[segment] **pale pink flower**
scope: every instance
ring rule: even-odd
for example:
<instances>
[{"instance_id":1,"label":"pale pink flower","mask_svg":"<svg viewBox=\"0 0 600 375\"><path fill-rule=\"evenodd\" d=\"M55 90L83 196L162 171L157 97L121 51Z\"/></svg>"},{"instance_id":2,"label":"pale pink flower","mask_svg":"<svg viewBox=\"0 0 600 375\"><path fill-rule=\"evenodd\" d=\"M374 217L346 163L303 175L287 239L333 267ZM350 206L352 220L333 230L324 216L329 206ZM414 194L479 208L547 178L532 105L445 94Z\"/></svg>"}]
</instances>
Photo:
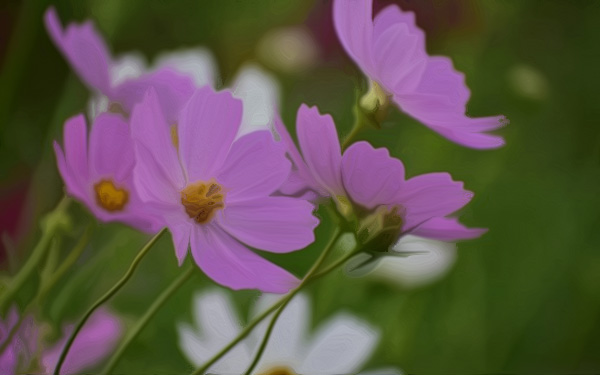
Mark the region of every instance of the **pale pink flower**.
<instances>
[{"instance_id":1,"label":"pale pink flower","mask_svg":"<svg viewBox=\"0 0 600 375\"><path fill-rule=\"evenodd\" d=\"M507 124L505 116L497 116L473 118L466 115L466 107L470 94L463 74L455 70L451 60L446 57L428 55L425 46L425 34L417 27L413 12L404 12L396 5L387 6L373 18L372 11L372 0L335 0L333 14L335 27L339 38L346 51L370 81L372 93L380 101L389 97L405 112L448 139L464 146L480 149L500 147L505 143L501 136L486 133Z\"/></svg>"},{"instance_id":2,"label":"pale pink flower","mask_svg":"<svg viewBox=\"0 0 600 375\"><path fill-rule=\"evenodd\" d=\"M139 198L133 182L133 171L135 160L133 145L128 124L119 115L106 113L97 117L92 127L88 143L88 133L84 116L79 115L67 120L64 127L64 151L56 141L54 145L59 171L65 183L67 193L84 203L98 219L105 222L116 221L125 223L145 232L156 232L160 227L160 222L145 206Z\"/></svg>"},{"instance_id":3,"label":"pale pink flower","mask_svg":"<svg viewBox=\"0 0 600 375\"><path fill-rule=\"evenodd\" d=\"M314 208L309 202L295 198L270 196L288 176L290 167L283 147L274 141L270 132L266 130L252 132L236 139L242 116L242 101L233 98L229 92L216 92L207 85L195 93L182 111L179 123L169 131L155 92L150 90L141 104L135 107L131 117L131 124L138 163L135 168L135 179L142 201L160 211L172 235L178 260L182 264L190 245L193 259L205 273L217 282L233 289L254 288L272 292L286 292L298 282L294 276L256 254L245 245L276 253L287 252L303 248L314 240L313 230L319 221L311 214Z\"/></svg>"}]
</instances>

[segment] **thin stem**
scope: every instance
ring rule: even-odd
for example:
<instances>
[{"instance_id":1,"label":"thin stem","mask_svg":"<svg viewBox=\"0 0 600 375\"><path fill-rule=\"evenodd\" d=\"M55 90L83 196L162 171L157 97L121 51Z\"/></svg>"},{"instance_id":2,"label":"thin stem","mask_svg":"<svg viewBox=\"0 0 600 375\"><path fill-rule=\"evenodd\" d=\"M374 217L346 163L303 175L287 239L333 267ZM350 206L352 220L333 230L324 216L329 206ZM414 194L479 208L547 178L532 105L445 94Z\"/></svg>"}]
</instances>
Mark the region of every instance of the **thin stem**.
<instances>
[{"instance_id":1,"label":"thin stem","mask_svg":"<svg viewBox=\"0 0 600 375\"><path fill-rule=\"evenodd\" d=\"M170 285L162 292L136 324L129 332L109 360L107 364L102 370L101 374L108 374L112 371L119 361L128 346L138 335L159 310L166 302L185 282L191 278L197 270L194 266L191 266L183 273Z\"/></svg>"},{"instance_id":2,"label":"thin stem","mask_svg":"<svg viewBox=\"0 0 600 375\"><path fill-rule=\"evenodd\" d=\"M274 327L278 319L283 311L295 295L299 291L307 284L316 271L320 268L324 261L332 250L335 244L341 235L341 231L337 228L326 247L317 260L305 276L300 284L289 296L281 305L272 318L257 352L252 362L245 373L245 375L250 375L251 373L257 365L267 345Z\"/></svg>"},{"instance_id":3,"label":"thin stem","mask_svg":"<svg viewBox=\"0 0 600 375\"><path fill-rule=\"evenodd\" d=\"M131 277L143 258L157 241L167 230L166 227L159 232L150 240L146 244L139 252L134 259L129 268L119 281L107 292L94 303L87 311L78 323L67 341L62 351L53 374L55 375L59 375L63 363L77 335L83 327L89 318L95 311L99 307L108 300L122 288Z\"/></svg>"},{"instance_id":4,"label":"thin stem","mask_svg":"<svg viewBox=\"0 0 600 375\"><path fill-rule=\"evenodd\" d=\"M283 304L287 304L291 298L301 290L309 282L310 278L305 277L301 283L287 295L282 298L260 314L253 320L240 332L236 338L223 348L202 366L192 373L192 375L202 375L216 362L243 339L248 336L253 329L257 325ZM340 230L336 228L336 231L326 248L321 254L315 263L308 272L306 275L313 274L325 259L333 245L342 234Z\"/></svg>"},{"instance_id":5,"label":"thin stem","mask_svg":"<svg viewBox=\"0 0 600 375\"><path fill-rule=\"evenodd\" d=\"M36 269L45 256L50 243L56 232L60 227L62 223L60 217L66 210L70 202L69 198L65 196L59 203L56 208L45 217L45 224L42 228L42 236L31 253L31 255L18 273L14 277L0 298L0 313L4 312L8 303L25 283Z\"/></svg>"},{"instance_id":6,"label":"thin stem","mask_svg":"<svg viewBox=\"0 0 600 375\"><path fill-rule=\"evenodd\" d=\"M350 132L344 139L341 147L342 151L346 149L351 143L354 138L361 132L364 126L362 121L360 119L361 114L359 113L355 113L355 120L353 126L353 127ZM358 112L358 109L354 111Z\"/></svg>"}]
</instances>

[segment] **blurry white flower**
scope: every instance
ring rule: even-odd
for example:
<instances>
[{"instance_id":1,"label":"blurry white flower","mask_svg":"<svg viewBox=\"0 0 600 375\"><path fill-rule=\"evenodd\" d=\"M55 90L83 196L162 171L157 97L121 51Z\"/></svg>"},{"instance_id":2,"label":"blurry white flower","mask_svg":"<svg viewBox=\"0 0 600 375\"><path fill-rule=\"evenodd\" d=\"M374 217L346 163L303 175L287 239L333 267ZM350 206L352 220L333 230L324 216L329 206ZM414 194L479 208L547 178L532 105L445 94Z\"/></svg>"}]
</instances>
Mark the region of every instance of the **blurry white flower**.
<instances>
[{"instance_id":1,"label":"blurry white flower","mask_svg":"<svg viewBox=\"0 0 600 375\"><path fill-rule=\"evenodd\" d=\"M218 79L218 72L217 65L213 56L208 50L201 48L194 48L166 53L157 57L156 62L152 68L148 68L143 57L135 53L123 55L116 60L110 71L111 84L116 85L128 79L139 77L143 74L167 67L192 78L197 87L208 85L215 87ZM254 64L246 64L240 68L231 86L234 96L243 101L243 113L242 122L238 136L257 130L271 128L279 100L279 84L273 76ZM91 118L95 118L98 114L108 110L109 102L105 96L97 93L89 103L89 110Z\"/></svg>"},{"instance_id":2,"label":"blurry white flower","mask_svg":"<svg viewBox=\"0 0 600 375\"><path fill-rule=\"evenodd\" d=\"M404 235L389 253L383 253L374 260L372 255L362 253L352 259L346 266L346 270L350 276L355 277L367 276L376 279L383 280L409 288L417 287L431 283L440 279L449 271L456 259L456 245L453 243L429 239L411 235Z\"/></svg>"},{"instance_id":3,"label":"blurry white flower","mask_svg":"<svg viewBox=\"0 0 600 375\"><path fill-rule=\"evenodd\" d=\"M547 97L549 90L549 85L545 76L537 69L531 66L523 64L513 66L509 71L507 75L509 83L514 92L523 97L535 100L542 100Z\"/></svg>"},{"instance_id":4,"label":"blurry white flower","mask_svg":"<svg viewBox=\"0 0 600 375\"><path fill-rule=\"evenodd\" d=\"M318 48L316 43L309 30L301 26L293 26L276 29L269 32L263 37L259 43L257 53L261 60L268 66L280 71L288 73L297 73L308 69L317 63L318 53Z\"/></svg>"},{"instance_id":5,"label":"blurry white flower","mask_svg":"<svg viewBox=\"0 0 600 375\"><path fill-rule=\"evenodd\" d=\"M308 334L310 323L310 304L306 295L299 295L294 298L283 312L275 325L265 350L253 374L268 375L288 375L301 374L322 375L356 373L370 357L379 339L379 334L372 326L345 313L340 313L321 325L313 335ZM183 323L178 325L180 347L188 359L196 366L200 366L236 337L242 328L232 303L224 292L214 290L197 295L194 301L194 326ZM237 374L244 373L252 361L264 335L269 319L268 317L253 333L212 366L208 372L222 374ZM264 295L258 300L254 310L259 313L276 301L278 297L273 295ZM400 374L397 370L385 371L386 374Z\"/></svg>"}]
</instances>

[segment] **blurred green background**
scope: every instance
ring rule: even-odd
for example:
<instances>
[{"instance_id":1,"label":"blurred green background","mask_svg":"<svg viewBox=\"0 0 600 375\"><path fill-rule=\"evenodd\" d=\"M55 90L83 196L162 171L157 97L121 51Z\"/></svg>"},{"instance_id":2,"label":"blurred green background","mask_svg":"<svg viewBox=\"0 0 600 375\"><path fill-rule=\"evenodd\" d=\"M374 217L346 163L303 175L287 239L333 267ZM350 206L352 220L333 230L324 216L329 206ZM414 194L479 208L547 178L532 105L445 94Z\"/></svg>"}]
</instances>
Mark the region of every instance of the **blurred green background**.
<instances>
[{"instance_id":1,"label":"blurred green background","mask_svg":"<svg viewBox=\"0 0 600 375\"><path fill-rule=\"evenodd\" d=\"M600 138L598 92L600 85L600 1L497 0L398 1L403 8L416 11L418 24L427 31L429 53L451 56L459 70L465 72L472 95L468 113L474 116L505 114L512 123L501 131L508 145L498 150L476 151L453 144L394 109L380 130L369 130L360 135L376 146L385 146L405 163L408 176L435 171L448 171L476 195L461 216L467 225L491 228L481 239L459 244L458 262L442 281L410 291L380 282L346 278L340 272L321 281L310 289L313 298L313 326L342 308L376 324L385 333L366 369L394 365L409 373L600 373ZM356 83L364 85L362 76L341 49L332 28L330 1L161 1L157 0L7 1L0 4L0 223L3 234L1 263L3 279L17 271L40 235L39 218L56 204L63 193L51 146L53 139L59 139L65 118L86 110L89 93L51 43L42 25L42 12L51 4L55 5L63 23L93 18L115 55L137 49L150 60L160 52L202 45L212 51L219 65L221 87L227 85L244 62L254 61L274 73L281 82L281 113L288 127L293 125L298 105L305 102L333 115L341 136L350 130ZM94 236L73 270L54 290L39 315L56 326L74 320L123 273L146 237L118 224L97 224L81 205L72 205L73 228L60 239L58 246L65 255L91 222ZM191 294L213 284L199 273L159 313L128 350L116 373L186 374L192 368L178 350L175 321L190 320ZM132 323L179 273L169 236L165 236L142 264L131 281L110 305ZM281 68L262 52L267 34L279 28L303 24L316 42L316 60L307 62L303 69ZM320 239L306 251L276 258L299 276L306 270L326 241L331 228L325 224L316 231ZM257 292L234 293L244 317ZM29 296L27 288L19 297L25 302ZM33 279L27 286L32 294L36 285Z\"/></svg>"}]
</instances>

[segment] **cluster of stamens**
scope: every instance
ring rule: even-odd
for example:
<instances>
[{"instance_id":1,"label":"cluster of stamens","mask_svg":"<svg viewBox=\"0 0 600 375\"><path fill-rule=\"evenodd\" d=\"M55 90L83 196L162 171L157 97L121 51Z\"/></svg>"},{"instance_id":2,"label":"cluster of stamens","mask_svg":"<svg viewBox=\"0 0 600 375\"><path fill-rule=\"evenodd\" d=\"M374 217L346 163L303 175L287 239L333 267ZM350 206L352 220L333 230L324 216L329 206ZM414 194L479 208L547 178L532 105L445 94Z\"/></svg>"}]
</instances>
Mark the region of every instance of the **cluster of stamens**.
<instances>
[{"instance_id":1,"label":"cluster of stamens","mask_svg":"<svg viewBox=\"0 0 600 375\"><path fill-rule=\"evenodd\" d=\"M216 181L212 180L208 182L198 181L187 185L181 192L181 202L190 218L193 218L197 223L204 224L210 221L218 210L224 208L224 194L223 189Z\"/></svg>"},{"instance_id":2,"label":"cluster of stamens","mask_svg":"<svg viewBox=\"0 0 600 375\"><path fill-rule=\"evenodd\" d=\"M129 192L123 188L117 188L112 180L103 179L94 185L94 189L96 193L96 200L99 206L100 206L107 211L114 212L122 211L125 207L129 200Z\"/></svg>"}]
</instances>

